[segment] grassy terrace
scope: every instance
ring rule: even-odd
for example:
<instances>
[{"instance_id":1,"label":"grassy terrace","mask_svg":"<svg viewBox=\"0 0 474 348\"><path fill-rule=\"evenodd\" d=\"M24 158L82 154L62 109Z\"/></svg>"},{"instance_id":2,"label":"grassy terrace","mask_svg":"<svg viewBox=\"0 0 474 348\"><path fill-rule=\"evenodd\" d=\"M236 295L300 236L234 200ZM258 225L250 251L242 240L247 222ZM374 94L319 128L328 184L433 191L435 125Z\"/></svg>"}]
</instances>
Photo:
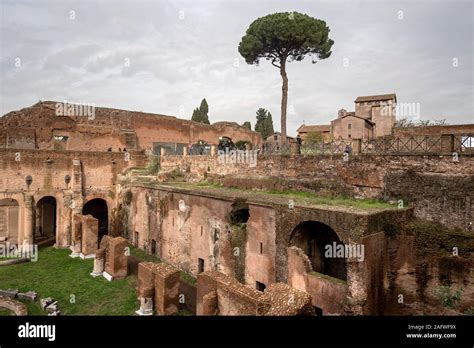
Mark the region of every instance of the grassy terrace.
<instances>
[{"instance_id":1,"label":"grassy terrace","mask_svg":"<svg viewBox=\"0 0 474 348\"><path fill-rule=\"evenodd\" d=\"M38 292L38 298L36 302L22 301L28 306L28 315L47 315L40 307L39 298L51 297L58 301L61 314L66 315L133 315L138 308L138 302L136 298L136 277L130 276L124 279L109 282L103 277L93 278L90 274L93 268L93 259L84 260L69 257L70 250L58 249L51 247L44 247L39 249L38 261L0 267L0 288L16 288L22 293L30 290ZM70 298L74 298L75 302L71 303Z\"/></svg>"},{"instance_id":2,"label":"grassy terrace","mask_svg":"<svg viewBox=\"0 0 474 348\"><path fill-rule=\"evenodd\" d=\"M93 259L83 260L69 257L70 251L63 249L56 249L52 247L43 247L39 249L38 261L0 267L0 288L5 289L12 288L24 292L31 290L38 293L37 302L21 301L27 305L29 315L48 315L40 307L39 298L51 297L58 301L61 315L134 315L139 306L136 293L137 279L135 275L130 275L123 279L110 282L102 277L93 278L90 274L93 268ZM131 256L141 261L162 262L159 258L147 254L141 250L131 247ZM195 282L194 278L184 272L181 272L181 279L191 284ZM11 315L9 311L0 309L0 316ZM75 302L70 301L73 294Z\"/></svg>"},{"instance_id":3,"label":"grassy terrace","mask_svg":"<svg viewBox=\"0 0 474 348\"><path fill-rule=\"evenodd\" d=\"M263 191L229 188L206 182L195 183L181 182L167 182L162 186L170 186L178 188L186 189L218 196L229 197L244 198L252 201L288 205L288 201L292 198L295 206L316 207L323 207L327 209L350 209L357 212L374 212L389 209L398 209L397 205L391 204L377 200L371 199L356 199L344 197L330 197L318 196L313 193L308 192L288 190L284 191Z\"/></svg>"}]
</instances>

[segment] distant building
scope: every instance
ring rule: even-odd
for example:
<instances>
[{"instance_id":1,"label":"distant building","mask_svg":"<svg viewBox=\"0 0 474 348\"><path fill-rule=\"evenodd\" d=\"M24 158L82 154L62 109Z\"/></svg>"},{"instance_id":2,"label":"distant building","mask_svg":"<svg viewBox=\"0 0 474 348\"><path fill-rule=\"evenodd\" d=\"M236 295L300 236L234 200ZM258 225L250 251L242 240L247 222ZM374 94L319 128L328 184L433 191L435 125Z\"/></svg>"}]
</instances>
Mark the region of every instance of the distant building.
<instances>
[{"instance_id":1,"label":"distant building","mask_svg":"<svg viewBox=\"0 0 474 348\"><path fill-rule=\"evenodd\" d=\"M395 109L397 101L396 94L383 94L385 95L361 96L357 97L355 101L355 112L349 112L344 109L338 110L338 117L331 121L328 136L327 125L303 125L297 130L301 137L312 131L319 131L323 133L325 138L334 139L366 139L366 140L391 134L396 120Z\"/></svg>"},{"instance_id":2,"label":"distant building","mask_svg":"<svg viewBox=\"0 0 474 348\"><path fill-rule=\"evenodd\" d=\"M280 132L276 132L274 133L266 138L265 137L264 143L267 144L280 144L281 134ZM295 138L288 136L287 137L287 143L290 143L295 141Z\"/></svg>"},{"instance_id":3,"label":"distant building","mask_svg":"<svg viewBox=\"0 0 474 348\"><path fill-rule=\"evenodd\" d=\"M322 137L322 139L326 142L330 141L331 137L331 125L308 125L302 124L297 130L298 133L302 139L304 141L308 133L320 133Z\"/></svg>"},{"instance_id":4,"label":"distant building","mask_svg":"<svg viewBox=\"0 0 474 348\"><path fill-rule=\"evenodd\" d=\"M345 110L341 110L340 114L337 119L331 121L332 135L334 139L372 139L374 136L374 128L375 124L369 119L358 116L356 116L354 112L345 112Z\"/></svg>"}]
</instances>

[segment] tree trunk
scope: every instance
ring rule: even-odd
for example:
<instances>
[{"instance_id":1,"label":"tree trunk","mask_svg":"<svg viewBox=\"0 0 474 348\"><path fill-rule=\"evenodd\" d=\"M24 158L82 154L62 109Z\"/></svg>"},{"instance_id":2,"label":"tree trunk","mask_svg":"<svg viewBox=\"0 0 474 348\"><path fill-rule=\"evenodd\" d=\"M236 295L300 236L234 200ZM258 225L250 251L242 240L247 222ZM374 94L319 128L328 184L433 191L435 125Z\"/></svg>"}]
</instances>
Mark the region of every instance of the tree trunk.
<instances>
[{"instance_id":1,"label":"tree trunk","mask_svg":"<svg viewBox=\"0 0 474 348\"><path fill-rule=\"evenodd\" d=\"M287 108L288 90L288 80L285 67L286 63L286 56L285 59L282 59L280 65L280 74L283 80L282 87L281 113L281 135L280 144L282 145L286 143L287 141L286 117Z\"/></svg>"}]
</instances>

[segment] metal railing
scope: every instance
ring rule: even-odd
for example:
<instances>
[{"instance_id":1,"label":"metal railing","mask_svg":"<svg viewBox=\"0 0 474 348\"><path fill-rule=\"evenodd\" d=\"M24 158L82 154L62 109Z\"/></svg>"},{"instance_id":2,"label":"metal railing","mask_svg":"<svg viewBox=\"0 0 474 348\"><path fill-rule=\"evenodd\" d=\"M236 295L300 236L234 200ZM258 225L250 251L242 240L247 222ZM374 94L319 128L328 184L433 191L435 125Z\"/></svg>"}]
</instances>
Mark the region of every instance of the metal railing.
<instances>
[{"instance_id":1,"label":"metal railing","mask_svg":"<svg viewBox=\"0 0 474 348\"><path fill-rule=\"evenodd\" d=\"M430 154L450 154L454 153L470 155L474 153L474 134L468 134L464 135L435 135L394 137L390 136L367 140L345 139L337 139L330 142L326 142L307 144L303 143L299 147L297 143L282 144L266 144L261 148L259 153L263 155L291 155L289 154L301 155L341 154L345 152L367 154L378 154L382 155L397 154L407 155Z\"/></svg>"}]
</instances>

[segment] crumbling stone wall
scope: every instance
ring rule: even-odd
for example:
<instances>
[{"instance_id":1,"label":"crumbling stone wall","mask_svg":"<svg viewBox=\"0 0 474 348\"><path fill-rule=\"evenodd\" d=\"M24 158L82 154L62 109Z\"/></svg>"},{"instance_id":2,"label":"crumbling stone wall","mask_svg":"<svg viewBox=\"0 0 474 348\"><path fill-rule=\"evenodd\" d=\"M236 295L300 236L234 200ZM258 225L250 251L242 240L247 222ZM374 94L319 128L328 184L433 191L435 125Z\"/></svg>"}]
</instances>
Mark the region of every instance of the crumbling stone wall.
<instances>
[{"instance_id":1,"label":"crumbling stone wall","mask_svg":"<svg viewBox=\"0 0 474 348\"><path fill-rule=\"evenodd\" d=\"M219 177L218 182L229 186L268 189L301 189L327 195L337 194L365 198L378 198L395 201L403 200L405 204L415 205L415 216L435 221L439 220L461 228L466 229L474 215L471 192L474 191L474 156L460 155L456 158L449 156L400 156L354 155L346 163L341 155L320 156L259 156L256 167L252 168L247 165L235 164L220 164L216 157L206 156L199 158L192 156L166 156L161 159L162 171L170 171L176 168L189 170L189 177L194 180Z\"/></svg>"},{"instance_id":2,"label":"crumbling stone wall","mask_svg":"<svg viewBox=\"0 0 474 348\"><path fill-rule=\"evenodd\" d=\"M257 291L238 282L233 278L225 275L219 272L212 271L202 273L198 276L197 291L197 315L245 315L249 316L260 315L311 315L314 313L311 306L311 298L307 293L291 288L285 284L273 284L263 292Z\"/></svg>"},{"instance_id":3,"label":"crumbling stone wall","mask_svg":"<svg viewBox=\"0 0 474 348\"><path fill-rule=\"evenodd\" d=\"M420 234L412 234L412 228L417 229L420 222L412 223L402 234L394 236L388 239L387 247L388 263L387 278L384 286L385 292L384 314L407 315L454 315L465 314L474 307L474 264L473 260L474 236L433 224L427 224L426 230ZM443 299L447 300L458 291L460 291L460 299L452 306L443 303ZM440 292L443 288L450 291L441 295Z\"/></svg>"},{"instance_id":4,"label":"crumbling stone wall","mask_svg":"<svg viewBox=\"0 0 474 348\"><path fill-rule=\"evenodd\" d=\"M396 136L408 136L431 135L456 134L459 135L474 134L474 124L465 124L461 125L437 125L429 126L407 127L393 127L393 134Z\"/></svg>"},{"instance_id":5,"label":"crumbling stone wall","mask_svg":"<svg viewBox=\"0 0 474 348\"><path fill-rule=\"evenodd\" d=\"M313 272L310 261L301 249L294 246L288 249L288 285L294 288L306 292L311 295L312 305L321 309L324 315L331 314L343 314L347 309L347 297L350 296L348 287L346 281L323 275L319 273Z\"/></svg>"},{"instance_id":6,"label":"crumbling stone wall","mask_svg":"<svg viewBox=\"0 0 474 348\"><path fill-rule=\"evenodd\" d=\"M95 198L104 199L107 203L109 211L109 233L114 235L113 217L115 213L115 184L118 179L118 175L129 167L144 165L144 154L132 154L129 161L126 161L124 155L119 153L110 153L82 152L68 151L64 152L43 150L11 149L0 149L0 166L2 173L0 180L0 199L6 198L17 200L19 207L18 241L22 243L25 238L33 239L34 231L35 208L40 199L49 195L56 199L56 246L61 247L71 246L71 239L72 213L81 215L83 205L88 201ZM31 176L32 182L28 187L26 181L26 176ZM27 196L30 201L26 204ZM66 177L70 180L67 184Z\"/></svg>"},{"instance_id":7,"label":"crumbling stone wall","mask_svg":"<svg viewBox=\"0 0 474 348\"><path fill-rule=\"evenodd\" d=\"M139 248L151 251L150 245L154 239L157 248L156 253L165 261L175 265L187 272L198 275L199 258L204 261L204 270L216 270L235 277L247 284L255 286L256 281L266 284L275 283L275 271L274 262L276 251L274 242L275 238L274 234L276 220L273 208L255 204L249 204L250 218L246 224L233 225L229 219L235 201L231 198L221 198L211 199L195 194L133 186L122 190L130 190L131 196L129 226L135 226L129 239L133 244L138 234ZM154 202L152 207L145 203L150 199ZM260 268L247 267L253 264L260 264ZM153 222L146 224L143 220ZM260 243L264 247L260 251ZM146 225L150 227L141 228Z\"/></svg>"},{"instance_id":8,"label":"crumbling stone wall","mask_svg":"<svg viewBox=\"0 0 474 348\"><path fill-rule=\"evenodd\" d=\"M164 263L140 262L138 265L138 298L144 298L153 299L155 313L159 315L171 315L177 312L179 308L179 284L180 286L179 272L176 268Z\"/></svg>"},{"instance_id":9,"label":"crumbling stone wall","mask_svg":"<svg viewBox=\"0 0 474 348\"><path fill-rule=\"evenodd\" d=\"M109 147L115 152L119 149L153 149L153 144L159 142L167 142L185 144L192 144L202 140L212 144L217 144L220 136L225 135L231 137L234 141L246 140L256 144L262 143L260 134L232 122L220 122L213 125L208 125L180 119L170 116L106 108L95 107L92 115L56 116L56 101L45 101L23 109L9 113L0 118L0 143L12 148L22 148L55 149L54 135L67 137L66 150L95 151L106 151Z\"/></svg>"},{"instance_id":10,"label":"crumbling stone wall","mask_svg":"<svg viewBox=\"0 0 474 348\"><path fill-rule=\"evenodd\" d=\"M412 170L388 172L384 179L385 196L391 200L401 199L414 206L416 216L420 218L432 221L439 221L448 226L456 226L467 230L474 219L474 175L470 174L433 173L419 172Z\"/></svg>"}]
</instances>

